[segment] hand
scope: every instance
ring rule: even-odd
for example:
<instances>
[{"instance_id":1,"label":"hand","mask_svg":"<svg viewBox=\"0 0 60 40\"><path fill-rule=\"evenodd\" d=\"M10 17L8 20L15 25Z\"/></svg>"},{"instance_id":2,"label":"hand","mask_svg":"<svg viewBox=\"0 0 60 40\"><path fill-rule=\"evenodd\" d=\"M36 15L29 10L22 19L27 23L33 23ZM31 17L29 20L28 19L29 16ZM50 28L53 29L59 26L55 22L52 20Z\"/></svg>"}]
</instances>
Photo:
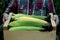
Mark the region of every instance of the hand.
<instances>
[{"instance_id":1,"label":"hand","mask_svg":"<svg viewBox=\"0 0 60 40\"><path fill-rule=\"evenodd\" d=\"M58 25L59 21L59 19L57 15L54 15L53 17L57 25Z\"/></svg>"},{"instance_id":2,"label":"hand","mask_svg":"<svg viewBox=\"0 0 60 40\"><path fill-rule=\"evenodd\" d=\"M59 19L57 15L53 15L53 13L49 13L50 17L51 15L52 20L54 20L56 24L57 26L59 22Z\"/></svg>"},{"instance_id":3,"label":"hand","mask_svg":"<svg viewBox=\"0 0 60 40\"><path fill-rule=\"evenodd\" d=\"M8 18L8 14L6 13L4 13L3 16L3 22L5 22Z\"/></svg>"}]
</instances>

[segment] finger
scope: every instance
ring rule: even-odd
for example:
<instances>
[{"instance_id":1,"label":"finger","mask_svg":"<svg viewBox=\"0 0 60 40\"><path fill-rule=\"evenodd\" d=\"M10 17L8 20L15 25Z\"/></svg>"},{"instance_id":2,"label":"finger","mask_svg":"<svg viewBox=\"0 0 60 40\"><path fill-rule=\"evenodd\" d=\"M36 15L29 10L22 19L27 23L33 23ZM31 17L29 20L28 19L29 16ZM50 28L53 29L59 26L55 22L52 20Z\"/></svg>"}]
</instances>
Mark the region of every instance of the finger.
<instances>
[{"instance_id":1,"label":"finger","mask_svg":"<svg viewBox=\"0 0 60 40\"><path fill-rule=\"evenodd\" d=\"M7 15L4 17L6 21L8 19L8 15Z\"/></svg>"},{"instance_id":2,"label":"finger","mask_svg":"<svg viewBox=\"0 0 60 40\"><path fill-rule=\"evenodd\" d=\"M4 18L5 19L3 16L3 23L5 22Z\"/></svg>"},{"instance_id":3,"label":"finger","mask_svg":"<svg viewBox=\"0 0 60 40\"><path fill-rule=\"evenodd\" d=\"M57 16L56 21L57 26L59 22L59 18Z\"/></svg>"},{"instance_id":4,"label":"finger","mask_svg":"<svg viewBox=\"0 0 60 40\"><path fill-rule=\"evenodd\" d=\"M6 15L5 14L3 18L6 19L9 17Z\"/></svg>"},{"instance_id":5,"label":"finger","mask_svg":"<svg viewBox=\"0 0 60 40\"><path fill-rule=\"evenodd\" d=\"M14 14L15 13L11 12L10 13L14 16Z\"/></svg>"},{"instance_id":6,"label":"finger","mask_svg":"<svg viewBox=\"0 0 60 40\"><path fill-rule=\"evenodd\" d=\"M54 15L54 19L57 25L58 25L59 21L59 19L57 15Z\"/></svg>"},{"instance_id":7,"label":"finger","mask_svg":"<svg viewBox=\"0 0 60 40\"><path fill-rule=\"evenodd\" d=\"M4 18L3 16L3 22L4 22L9 18L5 16Z\"/></svg>"}]
</instances>

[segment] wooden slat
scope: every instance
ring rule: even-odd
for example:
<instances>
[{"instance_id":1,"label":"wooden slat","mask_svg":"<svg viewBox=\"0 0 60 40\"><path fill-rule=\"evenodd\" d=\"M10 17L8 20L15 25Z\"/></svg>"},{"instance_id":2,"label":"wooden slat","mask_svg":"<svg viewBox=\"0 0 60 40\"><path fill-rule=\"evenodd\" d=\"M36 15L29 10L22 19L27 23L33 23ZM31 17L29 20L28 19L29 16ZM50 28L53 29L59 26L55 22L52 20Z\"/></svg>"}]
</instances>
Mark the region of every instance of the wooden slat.
<instances>
[{"instance_id":1,"label":"wooden slat","mask_svg":"<svg viewBox=\"0 0 60 40\"><path fill-rule=\"evenodd\" d=\"M47 32L34 31L4 31L4 40L56 40L56 32L55 31Z\"/></svg>"}]
</instances>

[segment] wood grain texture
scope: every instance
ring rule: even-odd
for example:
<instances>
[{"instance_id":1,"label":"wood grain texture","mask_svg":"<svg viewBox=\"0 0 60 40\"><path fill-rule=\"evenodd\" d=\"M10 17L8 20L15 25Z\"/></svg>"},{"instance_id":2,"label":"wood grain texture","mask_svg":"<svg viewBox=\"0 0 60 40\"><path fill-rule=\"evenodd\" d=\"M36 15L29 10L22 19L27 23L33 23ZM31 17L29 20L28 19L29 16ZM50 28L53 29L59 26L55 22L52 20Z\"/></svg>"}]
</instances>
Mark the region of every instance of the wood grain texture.
<instances>
[{"instance_id":1,"label":"wood grain texture","mask_svg":"<svg viewBox=\"0 0 60 40\"><path fill-rule=\"evenodd\" d=\"M55 31L49 32L45 32L33 31L15 31L11 32L7 31L4 31L4 40L56 40L56 32Z\"/></svg>"}]
</instances>

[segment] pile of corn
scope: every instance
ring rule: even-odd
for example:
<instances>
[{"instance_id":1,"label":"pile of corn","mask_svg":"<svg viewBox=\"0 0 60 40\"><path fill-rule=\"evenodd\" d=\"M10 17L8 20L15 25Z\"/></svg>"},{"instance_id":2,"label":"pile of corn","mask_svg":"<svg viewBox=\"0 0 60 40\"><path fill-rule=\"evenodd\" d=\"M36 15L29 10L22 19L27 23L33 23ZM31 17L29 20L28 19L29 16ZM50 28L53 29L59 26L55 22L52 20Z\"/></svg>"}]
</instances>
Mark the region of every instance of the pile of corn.
<instances>
[{"instance_id":1,"label":"pile of corn","mask_svg":"<svg viewBox=\"0 0 60 40\"><path fill-rule=\"evenodd\" d=\"M12 17L13 20L14 18L14 21L10 22L9 25L10 26L12 27L8 30L11 31L18 31L16 30L21 31L33 31L31 30L35 31L40 30L44 30L43 26L45 26L45 27L50 25L51 24L44 20L46 18L46 16L37 16L31 15L19 14L14 14Z\"/></svg>"}]
</instances>

